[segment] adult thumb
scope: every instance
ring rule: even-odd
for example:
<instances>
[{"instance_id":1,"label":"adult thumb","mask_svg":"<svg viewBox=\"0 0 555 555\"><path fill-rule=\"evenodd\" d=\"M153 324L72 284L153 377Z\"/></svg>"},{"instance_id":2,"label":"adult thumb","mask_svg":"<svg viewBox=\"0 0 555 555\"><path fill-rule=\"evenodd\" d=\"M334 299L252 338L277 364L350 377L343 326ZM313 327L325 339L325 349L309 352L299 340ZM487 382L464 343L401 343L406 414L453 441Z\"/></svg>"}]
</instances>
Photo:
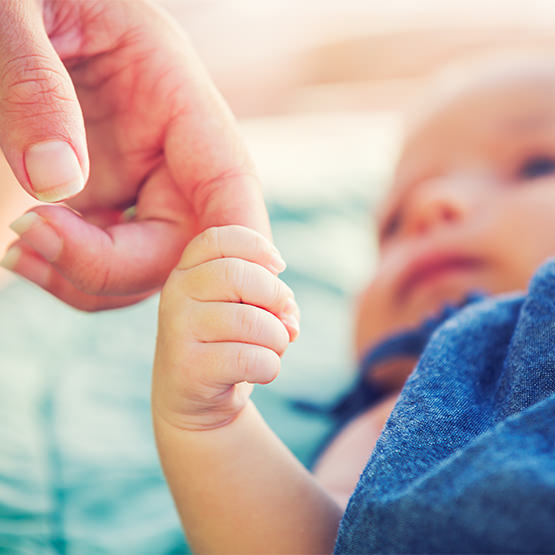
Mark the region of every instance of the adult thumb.
<instances>
[{"instance_id":1,"label":"adult thumb","mask_svg":"<svg viewBox=\"0 0 555 555\"><path fill-rule=\"evenodd\" d=\"M55 202L71 197L83 189L88 173L88 158L83 117L70 76L53 47L47 35L38 3L33 0L8 0L0 2L0 146L21 186L40 201Z\"/></svg>"}]
</instances>

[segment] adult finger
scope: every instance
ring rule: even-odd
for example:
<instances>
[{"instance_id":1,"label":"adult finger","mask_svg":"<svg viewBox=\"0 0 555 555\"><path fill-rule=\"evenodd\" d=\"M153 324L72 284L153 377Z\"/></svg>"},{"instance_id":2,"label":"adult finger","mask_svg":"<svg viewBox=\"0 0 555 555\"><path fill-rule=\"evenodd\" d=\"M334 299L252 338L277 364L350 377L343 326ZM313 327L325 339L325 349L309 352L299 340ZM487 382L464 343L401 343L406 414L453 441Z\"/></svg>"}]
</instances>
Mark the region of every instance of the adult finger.
<instances>
[{"instance_id":1,"label":"adult finger","mask_svg":"<svg viewBox=\"0 0 555 555\"><path fill-rule=\"evenodd\" d=\"M181 108L172 119L166 134L164 149L171 175L190 203L200 223L200 229L231 224L239 224L254 229L271 239L270 226L258 175L232 113L214 86L192 48L184 40L181 49L176 55L181 61L182 81L188 85L177 91L174 100Z\"/></svg>"},{"instance_id":2,"label":"adult finger","mask_svg":"<svg viewBox=\"0 0 555 555\"><path fill-rule=\"evenodd\" d=\"M53 202L75 195L83 188L88 172L88 159L83 118L72 82L63 64L53 48L44 28L39 3L32 0L7 0L0 3L1 30L0 35L0 145L13 171L23 188L39 200Z\"/></svg>"},{"instance_id":3,"label":"adult finger","mask_svg":"<svg viewBox=\"0 0 555 555\"><path fill-rule=\"evenodd\" d=\"M136 303L150 296L155 291L150 291L142 294L123 296L113 296L91 295L82 292L55 270L51 264L21 241L16 241L8 250L2 262L3 266L23 277L75 308L84 311L96 311L117 308Z\"/></svg>"},{"instance_id":4,"label":"adult finger","mask_svg":"<svg viewBox=\"0 0 555 555\"><path fill-rule=\"evenodd\" d=\"M11 227L25 243L45 259L78 290L91 295L131 295L153 290L163 282L176 263L183 240L183 230L174 222L158 220L147 220L120 224L103 229L89 223L65 206L38 206L14 222Z\"/></svg>"}]
</instances>

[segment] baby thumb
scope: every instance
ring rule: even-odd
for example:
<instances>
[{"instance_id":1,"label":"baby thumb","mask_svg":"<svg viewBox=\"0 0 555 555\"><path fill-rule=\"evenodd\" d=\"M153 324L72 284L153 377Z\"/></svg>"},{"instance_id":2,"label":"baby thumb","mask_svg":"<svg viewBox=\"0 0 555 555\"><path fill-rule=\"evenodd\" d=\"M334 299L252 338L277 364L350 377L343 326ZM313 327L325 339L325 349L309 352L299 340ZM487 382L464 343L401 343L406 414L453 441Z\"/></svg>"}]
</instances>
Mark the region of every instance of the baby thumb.
<instances>
[{"instance_id":1,"label":"baby thumb","mask_svg":"<svg viewBox=\"0 0 555 555\"><path fill-rule=\"evenodd\" d=\"M0 2L0 145L16 177L24 189L40 201L55 202L73 196L83 189L88 173L88 161L83 117L70 76L54 49L46 33L38 3L31 0L21 0L17 2Z\"/></svg>"}]
</instances>

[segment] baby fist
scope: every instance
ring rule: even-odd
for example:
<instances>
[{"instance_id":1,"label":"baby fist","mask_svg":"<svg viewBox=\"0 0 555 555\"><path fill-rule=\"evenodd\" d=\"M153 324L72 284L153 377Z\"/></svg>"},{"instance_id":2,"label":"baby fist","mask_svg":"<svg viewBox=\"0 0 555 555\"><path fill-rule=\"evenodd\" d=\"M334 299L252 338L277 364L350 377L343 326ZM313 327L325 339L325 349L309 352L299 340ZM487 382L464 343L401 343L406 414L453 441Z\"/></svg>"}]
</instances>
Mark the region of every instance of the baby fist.
<instances>
[{"instance_id":1,"label":"baby fist","mask_svg":"<svg viewBox=\"0 0 555 555\"><path fill-rule=\"evenodd\" d=\"M259 233L241 226L211 227L192 240L185 250L178 265L169 277L160 297L159 326L154 367L152 401L154 413L180 429L199 430L220 427L232 421L246 405L254 383L267 384L279 374L281 355L298 334L299 311L290 288L276 275L286 267L275 247Z\"/></svg>"}]
</instances>

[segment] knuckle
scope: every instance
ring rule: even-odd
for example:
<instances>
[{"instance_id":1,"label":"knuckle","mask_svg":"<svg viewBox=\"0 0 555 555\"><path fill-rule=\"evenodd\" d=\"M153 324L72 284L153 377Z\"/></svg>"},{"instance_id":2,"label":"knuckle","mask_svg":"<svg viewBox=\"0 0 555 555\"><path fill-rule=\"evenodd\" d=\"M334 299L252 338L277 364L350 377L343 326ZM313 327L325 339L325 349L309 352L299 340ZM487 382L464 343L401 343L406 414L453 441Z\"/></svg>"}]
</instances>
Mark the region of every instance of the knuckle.
<instances>
[{"instance_id":1,"label":"knuckle","mask_svg":"<svg viewBox=\"0 0 555 555\"><path fill-rule=\"evenodd\" d=\"M91 295L97 295L110 294L110 286L112 282L110 265L100 259L94 261L76 265L69 270L72 283L77 289L84 293Z\"/></svg>"},{"instance_id":2,"label":"knuckle","mask_svg":"<svg viewBox=\"0 0 555 555\"><path fill-rule=\"evenodd\" d=\"M265 254L268 250L268 246L267 242L260 234L256 233L254 235L254 252L258 255Z\"/></svg>"},{"instance_id":3,"label":"knuckle","mask_svg":"<svg viewBox=\"0 0 555 555\"><path fill-rule=\"evenodd\" d=\"M287 330L281 322L278 324L280 329L278 336L275 354L280 357L286 350L289 345L289 334Z\"/></svg>"},{"instance_id":4,"label":"knuckle","mask_svg":"<svg viewBox=\"0 0 555 555\"><path fill-rule=\"evenodd\" d=\"M281 369L281 360L279 356L271 350L269 354L270 360L267 361L268 368L269 382L276 378L279 373Z\"/></svg>"},{"instance_id":5,"label":"knuckle","mask_svg":"<svg viewBox=\"0 0 555 555\"><path fill-rule=\"evenodd\" d=\"M218 227L213 226L213 227L208 228L202 233L200 237L201 243L201 248L207 252L213 252L220 256L222 255L220 244L220 231Z\"/></svg>"},{"instance_id":6,"label":"knuckle","mask_svg":"<svg viewBox=\"0 0 555 555\"><path fill-rule=\"evenodd\" d=\"M240 291L247 285L247 274L245 266L240 259L225 259L223 271L223 277L226 283L229 283L234 289L237 296L241 297Z\"/></svg>"},{"instance_id":7,"label":"knuckle","mask_svg":"<svg viewBox=\"0 0 555 555\"><path fill-rule=\"evenodd\" d=\"M215 378L210 357L206 349L201 349L189 348L186 357L183 357L181 368L181 378L183 381L183 386L188 390L190 395L199 399L209 399L213 397L214 393L214 387Z\"/></svg>"},{"instance_id":8,"label":"knuckle","mask_svg":"<svg viewBox=\"0 0 555 555\"><path fill-rule=\"evenodd\" d=\"M256 366L258 353L257 355L256 350L250 349L246 346L241 346L237 351L236 357L237 377L237 382L245 381L251 375L252 371Z\"/></svg>"},{"instance_id":9,"label":"knuckle","mask_svg":"<svg viewBox=\"0 0 555 555\"><path fill-rule=\"evenodd\" d=\"M241 329L242 334L252 338L257 337L260 327L260 318L257 310L241 310L238 317L238 324L240 331Z\"/></svg>"},{"instance_id":10,"label":"knuckle","mask_svg":"<svg viewBox=\"0 0 555 555\"><path fill-rule=\"evenodd\" d=\"M283 286L283 282L273 275L272 284L271 297L273 306L278 306L284 304L286 299L285 290Z\"/></svg>"},{"instance_id":11,"label":"knuckle","mask_svg":"<svg viewBox=\"0 0 555 555\"><path fill-rule=\"evenodd\" d=\"M39 55L29 55L14 58L6 63L0 76L0 85L3 91L4 100L7 104L6 111L16 111L25 109L26 114L30 109L35 116L39 112L56 112L55 105L59 102L70 102L74 99L66 83L68 78L62 72L49 66L51 62L46 57Z\"/></svg>"}]
</instances>

